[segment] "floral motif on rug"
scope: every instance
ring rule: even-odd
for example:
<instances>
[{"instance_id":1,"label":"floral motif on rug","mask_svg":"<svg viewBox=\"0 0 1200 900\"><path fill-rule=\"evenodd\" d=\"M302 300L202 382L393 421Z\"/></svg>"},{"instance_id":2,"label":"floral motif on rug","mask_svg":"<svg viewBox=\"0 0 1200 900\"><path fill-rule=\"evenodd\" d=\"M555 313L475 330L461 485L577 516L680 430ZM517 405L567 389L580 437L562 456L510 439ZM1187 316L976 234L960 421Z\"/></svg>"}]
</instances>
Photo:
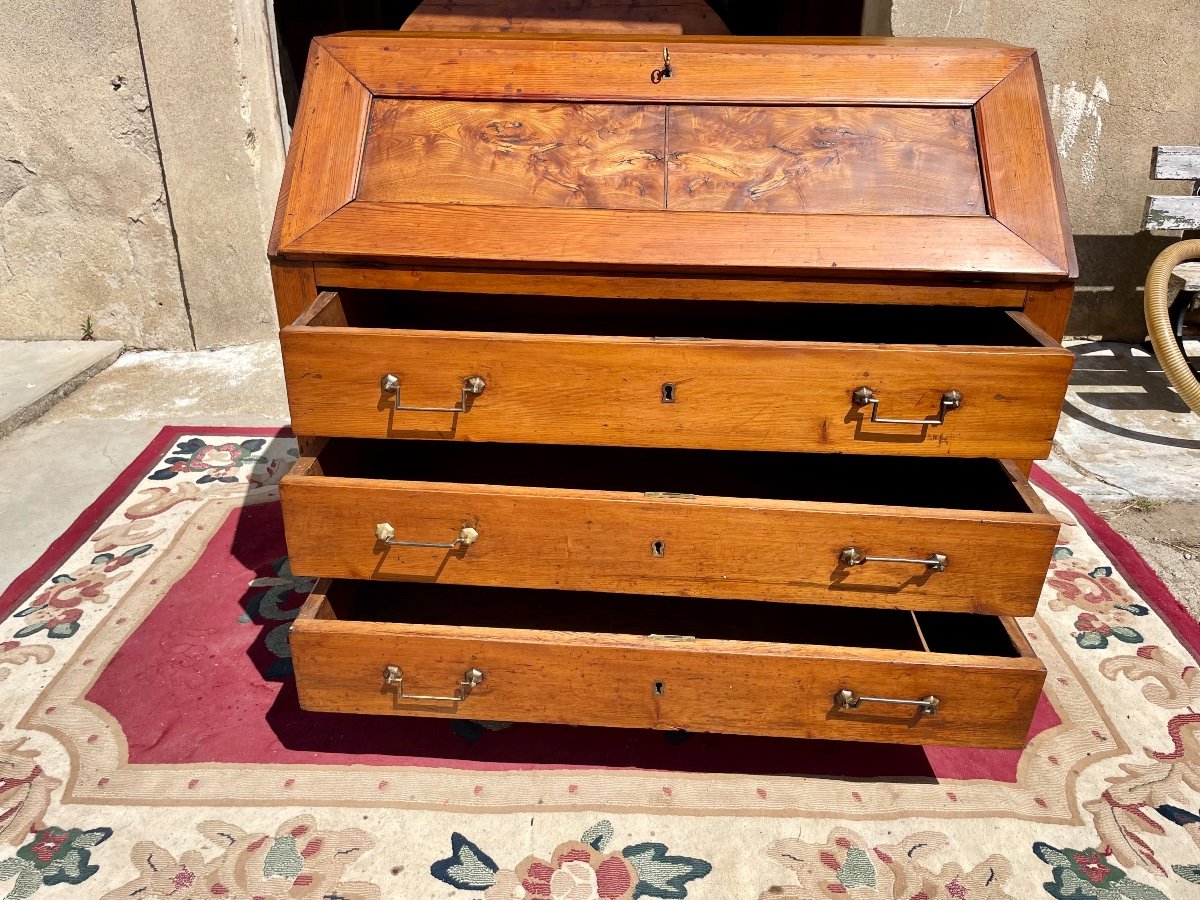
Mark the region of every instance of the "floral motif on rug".
<instances>
[{"instance_id":1,"label":"floral motif on rug","mask_svg":"<svg viewBox=\"0 0 1200 900\"><path fill-rule=\"evenodd\" d=\"M1019 623L1048 669L1046 686L1024 751L906 747L479 722L309 714L298 708L286 632L314 581L291 572L281 534L277 482L297 455L294 440L267 433L169 429L22 585L0 621L0 898L445 898L499 900L910 898L965 900L1200 898L1200 678L1193 625L1181 622L1170 597L1129 584L1114 552L1084 527L1086 511L1061 488L1048 484L1043 496L1064 525L1036 616Z\"/></svg>"},{"instance_id":2,"label":"floral motif on rug","mask_svg":"<svg viewBox=\"0 0 1200 900\"><path fill-rule=\"evenodd\" d=\"M373 883L344 880L345 870L378 842L370 835L357 827L323 832L312 815L300 815L281 822L271 834L245 831L239 826L216 820L201 821L196 827L206 849L186 849L178 856L149 839L133 844L130 861L137 871L137 877L105 895L105 900L128 898L143 900L202 897L259 898L270 900L289 898L312 898L316 900L373 900L380 897L380 888Z\"/></svg>"},{"instance_id":3,"label":"floral motif on rug","mask_svg":"<svg viewBox=\"0 0 1200 900\"><path fill-rule=\"evenodd\" d=\"M563 842L543 858L539 855L528 855L511 868L501 868L481 849L460 833L451 834L451 856L431 864L430 873L440 881L466 891L482 891L484 900L567 900L571 898L595 898L599 900L633 900L638 897L686 898L688 882L707 876L713 868L706 860L669 854L664 843L644 842L628 846L617 852L604 852L615 834L611 822L603 820L588 828L579 839Z\"/></svg>"}]
</instances>

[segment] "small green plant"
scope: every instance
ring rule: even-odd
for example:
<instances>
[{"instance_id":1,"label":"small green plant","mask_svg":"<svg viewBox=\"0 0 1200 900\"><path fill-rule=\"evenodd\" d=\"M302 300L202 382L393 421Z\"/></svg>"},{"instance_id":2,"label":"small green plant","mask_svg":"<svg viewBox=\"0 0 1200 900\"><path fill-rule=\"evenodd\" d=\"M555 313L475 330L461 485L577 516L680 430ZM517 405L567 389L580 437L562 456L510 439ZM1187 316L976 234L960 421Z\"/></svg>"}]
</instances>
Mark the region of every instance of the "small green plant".
<instances>
[{"instance_id":1,"label":"small green plant","mask_svg":"<svg viewBox=\"0 0 1200 900\"><path fill-rule=\"evenodd\" d=\"M89 315L84 322L80 324L81 332L81 340L86 341L94 341L95 339L93 327L93 320Z\"/></svg>"}]
</instances>

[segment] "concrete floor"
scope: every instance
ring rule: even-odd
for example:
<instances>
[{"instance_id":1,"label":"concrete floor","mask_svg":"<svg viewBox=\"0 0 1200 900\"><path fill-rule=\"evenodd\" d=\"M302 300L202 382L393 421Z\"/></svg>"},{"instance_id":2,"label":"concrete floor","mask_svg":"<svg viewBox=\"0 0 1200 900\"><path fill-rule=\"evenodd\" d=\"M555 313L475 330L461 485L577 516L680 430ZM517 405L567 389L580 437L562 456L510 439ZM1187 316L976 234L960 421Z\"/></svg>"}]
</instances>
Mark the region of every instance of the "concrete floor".
<instances>
[{"instance_id":1,"label":"concrete floor","mask_svg":"<svg viewBox=\"0 0 1200 900\"><path fill-rule=\"evenodd\" d=\"M64 397L115 361L123 350L120 341L28 341L0 340L0 438L37 419Z\"/></svg>"},{"instance_id":2,"label":"concrete floor","mask_svg":"<svg viewBox=\"0 0 1200 900\"><path fill-rule=\"evenodd\" d=\"M36 420L0 440L0 585L2 589L29 566L145 447L162 426L171 424L224 425L285 425L289 419L277 341L271 341L212 351L127 353Z\"/></svg>"},{"instance_id":3,"label":"concrete floor","mask_svg":"<svg viewBox=\"0 0 1200 900\"><path fill-rule=\"evenodd\" d=\"M35 421L0 440L0 587L9 584L119 474L164 424L283 425L289 418L277 344L271 341L213 351L132 353L124 356ZM1200 417L1189 412L1167 384L1155 361L1141 350L1123 344L1081 343L1073 345L1078 361L1051 459L1042 465L1088 501L1145 555L1200 619Z\"/></svg>"},{"instance_id":4,"label":"concrete floor","mask_svg":"<svg viewBox=\"0 0 1200 900\"><path fill-rule=\"evenodd\" d=\"M1042 464L1061 481L1078 493L1118 531L1131 541L1196 617L1200 620L1200 415L1191 413L1170 387L1155 359L1139 347L1112 343L1073 343L1077 361L1051 459ZM1200 358L1200 343L1188 342L1189 357Z\"/></svg>"}]
</instances>

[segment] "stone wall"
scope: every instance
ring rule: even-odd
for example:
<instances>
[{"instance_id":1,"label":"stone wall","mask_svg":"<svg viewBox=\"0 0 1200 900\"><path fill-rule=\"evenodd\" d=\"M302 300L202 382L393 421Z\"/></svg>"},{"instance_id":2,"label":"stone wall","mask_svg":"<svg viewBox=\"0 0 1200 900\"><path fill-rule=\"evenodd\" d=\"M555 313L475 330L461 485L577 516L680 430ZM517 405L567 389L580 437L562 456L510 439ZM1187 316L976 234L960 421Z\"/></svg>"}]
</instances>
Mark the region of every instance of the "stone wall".
<instances>
[{"instance_id":1,"label":"stone wall","mask_svg":"<svg viewBox=\"0 0 1200 900\"><path fill-rule=\"evenodd\" d=\"M1153 257L1174 238L1141 232L1147 194L1187 193L1183 185L1149 179L1152 147L1161 144L1200 145L1200 82L1193 63L1200 54L1200 4L1194 0L1166 0L1152 4L1102 0L893 0L891 21L894 35L983 36L1038 49L1067 191L1080 268L1069 333L1138 341L1145 337L1141 286Z\"/></svg>"},{"instance_id":2,"label":"stone wall","mask_svg":"<svg viewBox=\"0 0 1200 900\"><path fill-rule=\"evenodd\" d=\"M0 20L0 338L79 338L83 321L91 319L95 337L118 339L135 348L211 347L263 339L276 331L265 252L270 214L282 167L283 145L267 16L269 0L217 0L196 4L149 0L81 4L67 0L6 0Z\"/></svg>"}]
</instances>

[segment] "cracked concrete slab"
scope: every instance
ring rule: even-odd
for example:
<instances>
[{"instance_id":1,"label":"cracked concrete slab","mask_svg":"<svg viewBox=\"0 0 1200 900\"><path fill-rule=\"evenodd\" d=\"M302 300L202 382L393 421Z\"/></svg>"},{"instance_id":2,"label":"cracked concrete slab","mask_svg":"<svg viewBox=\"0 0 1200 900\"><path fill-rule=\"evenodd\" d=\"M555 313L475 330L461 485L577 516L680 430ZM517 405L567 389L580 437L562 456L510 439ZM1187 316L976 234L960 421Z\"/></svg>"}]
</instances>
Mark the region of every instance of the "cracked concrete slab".
<instances>
[{"instance_id":1,"label":"cracked concrete slab","mask_svg":"<svg viewBox=\"0 0 1200 900\"><path fill-rule=\"evenodd\" d=\"M0 341L0 438L37 418L88 379L104 369L119 357L123 345L119 342L85 341Z\"/></svg>"},{"instance_id":2,"label":"cracked concrete slab","mask_svg":"<svg viewBox=\"0 0 1200 900\"><path fill-rule=\"evenodd\" d=\"M157 421L168 425L183 419L204 418L209 425L225 424L232 418L265 422L287 422L288 410L278 341L273 340L208 351L148 351L126 354L100 376L93 379L49 412L42 422L65 422L80 419Z\"/></svg>"}]
</instances>

